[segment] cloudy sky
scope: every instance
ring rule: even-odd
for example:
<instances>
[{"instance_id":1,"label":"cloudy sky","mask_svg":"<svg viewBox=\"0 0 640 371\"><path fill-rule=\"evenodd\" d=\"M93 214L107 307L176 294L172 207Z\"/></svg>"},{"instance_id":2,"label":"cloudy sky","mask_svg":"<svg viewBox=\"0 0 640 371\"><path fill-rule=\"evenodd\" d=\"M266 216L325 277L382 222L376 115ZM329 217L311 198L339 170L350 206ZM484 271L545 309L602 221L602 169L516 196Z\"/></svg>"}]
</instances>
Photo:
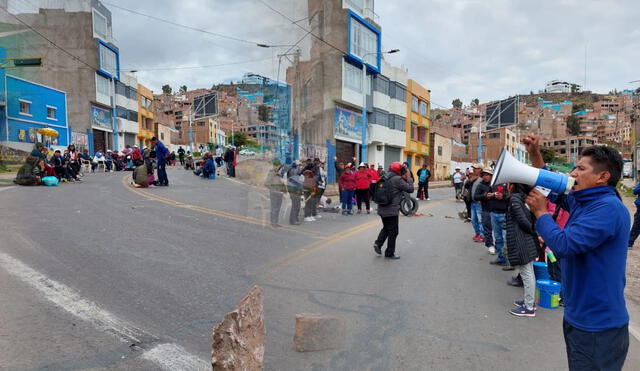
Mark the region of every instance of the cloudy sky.
<instances>
[{"instance_id":1,"label":"cloudy sky","mask_svg":"<svg viewBox=\"0 0 640 371\"><path fill-rule=\"evenodd\" d=\"M543 89L547 80L560 79L583 84L585 80L585 46L587 67L586 87L597 92L637 87L627 82L640 79L640 25L637 21L640 5L636 0L552 0L534 1L498 0L378 0L375 5L383 31L383 45L385 49L400 48L401 52L387 57L390 62L408 68L410 77L432 90L432 102L449 107L453 99L459 97L466 104L474 98L486 101ZM184 83L190 88L209 87L214 83L238 79L246 72L254 72L277 78L278 55L288 48L258 48L253 43L258 42L275 45L291 45L304 35L304 31L256 0L139 0L135 2L120 0L104 0L114 17L114 35L121 50L123 68L136 69L139 81L157 91L166 82L176 88ZM297 20L306 17L304 0L263 0L292 19ZM178 23L244 40L237 41L178 27L119 9L112 5L119 6ZM286 65L284 60L279 73L282 79ZM184 68L193 66L217 66L197 69Z\"/></svg>"}]
</instances>

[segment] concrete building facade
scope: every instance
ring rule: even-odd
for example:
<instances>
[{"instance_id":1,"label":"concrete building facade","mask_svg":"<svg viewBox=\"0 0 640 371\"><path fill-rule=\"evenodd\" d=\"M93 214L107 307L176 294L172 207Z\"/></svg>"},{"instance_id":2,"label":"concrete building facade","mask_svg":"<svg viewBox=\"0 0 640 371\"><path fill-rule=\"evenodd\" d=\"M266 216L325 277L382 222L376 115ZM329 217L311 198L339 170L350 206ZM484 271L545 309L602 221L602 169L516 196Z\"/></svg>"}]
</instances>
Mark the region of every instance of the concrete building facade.
<instances>
[{"instance_id":1,"label":"concrete building facade","mask_svg":"<svg viewBox=\"0 0 640 371\"><path fill-rule=\"evenodd\" d=\"M413 174L424 164L429 164L429 157L431 152L430 145L432 136L430 130L431 126L430 113L430 90L425 88L415 81L410 79L407 84L406 101L405 140L404 157L411 167Z\"/></svg>"},{"instance_id":2,"label":"concrete building facade","mask_svg":"<svg viewBox=\"0 0 640 371\"><path fill-rule=\"evenodd\" d=\"M114 96L115 83L120 77L119 52L112 37L112 26L111 13L99 0L62 0L58 1L36 0L29 1L5 0L6 8L9 13L0 13L0 22L9 34L0 39L0 45L6 49L8 58L31 56L43 57L43 63L41 67L15 69L15 76L21 78L67 92L67 113L73 143L82 146L86 146L92 153L98 149L119 148ZM23 21L54 42L61 48L72 51L79 60L75 59L56 47L15 19L13 15L17 16Z\"/></svg>"},{"instance_id":3,"label":"concrete building facade","mask_svg":"<svg viewBox=\"0 0 640 371\"><path fill-rule=\"evenodd\" d=\"M138 124L139 114L139 108L138 101L139 99L137 78L130 75L122 74L120 80L116 82L116 94L115 98L116 106L116 114L118 142L118 147L113 150L122 150L127 145L132 147L138 143L139 123Z\"/></svg>"},{"instance_id":4,"label":"concrete building facade","mask_svg":"<svg viewBox=\"0 0 640 371\"><path fill-rule=\"evenodd\" d=\"M138 99L137 103L138 109L138 116L137 120L139 129L138 140L140 148L147 146L148 148L151 144L151 139L155 136L157 136L158 130L158 124L156 121L156 117L154 95L152 91L146 87L138 83ZM167 126L171 124L162 122Z\"/></svg>"}]
</instances>

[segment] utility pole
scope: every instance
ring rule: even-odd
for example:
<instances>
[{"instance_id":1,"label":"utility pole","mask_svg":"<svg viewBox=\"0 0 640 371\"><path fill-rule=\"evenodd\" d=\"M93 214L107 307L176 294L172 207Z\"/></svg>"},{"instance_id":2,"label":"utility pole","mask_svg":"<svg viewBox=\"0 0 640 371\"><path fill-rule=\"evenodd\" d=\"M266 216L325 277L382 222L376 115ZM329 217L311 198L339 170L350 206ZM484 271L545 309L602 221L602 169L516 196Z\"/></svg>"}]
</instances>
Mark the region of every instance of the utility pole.
<instances>
[{"instance_id":1,"label":"utility pole","mask_svg":"<svg viewBox=\"0 0 640 371\"><path fill-rule=\"evenodd\" d=\"M294 104L296 115L296 135L294 138L294 160L298 160L300 151L300 143L302 139L301 130L301 124L300 119L301 115L300 111L301 107L300 102L300 98L299 96L301 91L300 82L300 61L301 51L302 50L298 49L295 54L294 58L295 72L295 83Z\"/></svg>"}]
</instances>

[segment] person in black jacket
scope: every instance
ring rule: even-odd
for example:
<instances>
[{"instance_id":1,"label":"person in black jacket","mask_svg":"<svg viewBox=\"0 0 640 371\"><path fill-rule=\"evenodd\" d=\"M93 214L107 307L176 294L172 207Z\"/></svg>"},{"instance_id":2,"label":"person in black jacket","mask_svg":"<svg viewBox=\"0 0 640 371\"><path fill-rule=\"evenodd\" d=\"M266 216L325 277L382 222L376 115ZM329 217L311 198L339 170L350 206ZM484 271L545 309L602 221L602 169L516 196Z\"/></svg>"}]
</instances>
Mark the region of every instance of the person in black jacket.
<instances>
[{"instance_id":1,"label":"person in black jacket","mask_svg":"<svg viewBox=\"0 0 640 371\"><path fill-rule=\"evenodd\" d=\"M385 176L384 180L386 185L390 186L392 198L388 204L384 205L378 205L378 214L381 218L383 227L374 243L374 250L377 254L381 254L381 248L387 240L387 247L385 251L385 258L390 259L397 259L401 258L395 252L396 239L399 233L399 217L400 203L403 192L411 193L414 191L413 180L410 176L410 172L398 162L393 162L389 167L389 171Z\"/></svg>"},{"instance_id":2,"label":"person in black jacket","mask_svg":"<svg viewBox=\"0 0 640 371\"><path fill-rule=\"evenodd\" d=\"M524 287L524 300L519 300L513 303L516 307L511 310L510 313L517 316L535 316L535 309L534 305L535 289L536 282L534 273L533 264L538 255L538 238L535 232L535 218L526 206L524 200L532 188L523 184L509 184L509 204L506 219L507 258L511 266L519 266L520 274Z\"/></svg>"},{"instance_id":3,"label":"person in black jacket","mask_svg":"<svg viewBox=\"0 0 640 371\"><path fill-rule=\"evenodd\" d=\"M493 239L490 210L488 202L487 194L491 193L491 185L490 185L493 173L492 168L487 168L482 170L480 175L481 181L476 187L475 193L473 195L473 200L480 202L482 210L482 223L485 247L487 248L489 253L493 255L496 254L495 247L493 243Z\"/></svg>"}]
</instances>

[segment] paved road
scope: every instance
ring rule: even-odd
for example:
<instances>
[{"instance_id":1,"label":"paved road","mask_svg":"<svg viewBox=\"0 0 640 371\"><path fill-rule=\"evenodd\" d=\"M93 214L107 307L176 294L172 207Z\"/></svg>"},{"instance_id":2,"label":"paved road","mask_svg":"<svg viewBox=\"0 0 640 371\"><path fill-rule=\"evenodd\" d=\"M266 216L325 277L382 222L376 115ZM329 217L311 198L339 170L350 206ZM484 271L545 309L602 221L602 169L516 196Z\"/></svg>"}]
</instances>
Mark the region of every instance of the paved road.
<instances>
[{"instance_id":1,"label":"paved road","mask_svg":"<svg viewBox=\"0 0 640 371\"><path fill-rule=\"evenodd\" d=\"M145 369L189 367L205 367L210 355L211 328L256 282L264 288L267 331L266 369L273 370L345 370L492 369L553 370L566 368L561 329L562 310L540 310L536 318L514 318L507 313L513 300L521 297L523 291L504 285L510 275L488 264L489 257L481 246L470 242L470 227L455 217L463 205L455 202L449 189L431 191L432 201L421 204L422 217L401 218L400 261L387 261L375 256L370 246L379 226L375 215L346 217L325 212L323 220L277 231L264 224L268 201L264 191L224 179L206 182L176 168L169 171L171 187L133 191L123 185L124 173L88 175L82 184L65 184L55 188L0 187L0 231L0 289L7 300L0 301L0 368L12 369L75 368L108 369ZM335 315L345 319L347 339L340 349L311 353L295 353L292 344L295 314L305 312ZM640 369L640 346L634 339L626 369Z\"/></svg>"}]
</instances>

